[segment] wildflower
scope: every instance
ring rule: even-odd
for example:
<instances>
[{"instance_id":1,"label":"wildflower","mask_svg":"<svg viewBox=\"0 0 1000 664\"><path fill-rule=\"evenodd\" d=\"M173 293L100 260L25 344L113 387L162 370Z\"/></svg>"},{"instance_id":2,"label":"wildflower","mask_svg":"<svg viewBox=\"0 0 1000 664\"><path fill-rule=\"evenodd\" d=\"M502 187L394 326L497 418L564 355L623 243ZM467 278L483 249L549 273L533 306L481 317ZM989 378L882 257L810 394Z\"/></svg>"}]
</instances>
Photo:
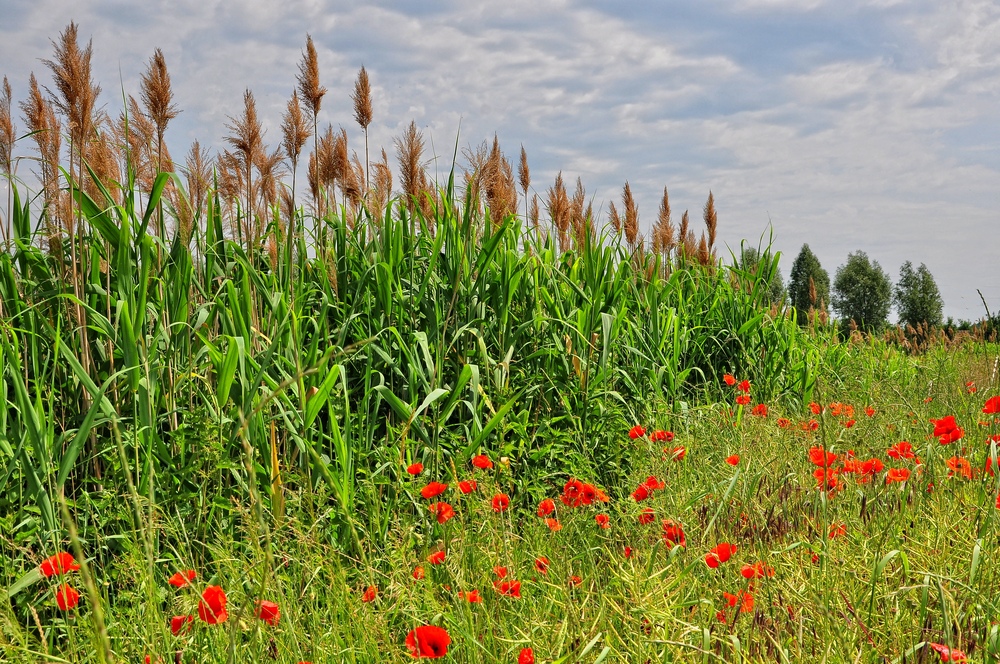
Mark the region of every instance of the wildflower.
<instances>
[{"instance_id":1,"label":"wildflower","mask_svg":"<svg viewBox=\"0 0 1000 664\"><path fill-rule=\"evenodd\" d=\"M840 522L831 524L829 532L829 538L832 539L846 535L847 529L845 524Z\"/></svg>"},{"instance_id":2,"label":"wildflower","mask_svg":"<svg viewBox=\"0 0 1000 664\"><path fill-rule=\"evenodd\" d=\"M417 462L412 464L411 464L406 468L406 472L412 476L418 475L423 471L424 467L422 463Z\"/></svg>"},{"instance_id":3,"label":"wildflower","mask_svg":"<svg viewBox=\"0 0 1000 664\"><path fill-rule=\"evenodd\" d=\"M224 622L228 616L226 609L227 599L226 594L220 586L209 586L202 592L202 597L198 605L198 611L199 617L202 621L212 625Z\"/></svg>"},{"instance_id":4,"label":"wildflower","mask_svg":"<svg viewBox=\"0 0 1000 664\"><path fill-rule=\"evenodd\" d=\"M732 455L726 458L726 463L732 466L738 466L740 459L739 455Z\"/></svg>"},{"instance_id":5,"label":"wildflower","mask_svg":"<svg viewBox=\"0 0 1000 664\"><path fill-rule=\"evenodd\" d=\"M820 405L814 402L809 404L809 408L812 414L818 415L823 411Z\"/></svg>"},{"instance_id":6,"label":"wildflower","mask_svg":"<svg viewBox=\"0 0 1000 664\"><path fill-rule=\"evenodd\" d=\"M766 566L763 562L759 561L751 565L747 564L743 565L741 569L741 575L748 580L774 576L774 570L771 566Z\"/></svg>"},{"instance_id":7,"label":"wildflower","mask_svg":"<svg viewBox=\"0 0 1000 664\"><path fill-rule=\"evenodd\" d=\"M650 495L647 485L641 484L631 493L631 497L637 502L640 502L647 499Z\"/></svg>"},{"instance_id":8,"label":"wildflower","mask_svg":"<svg viewBox=\"0 0 1000 664\"><path fill-rule=\"evenodd\" d=\"M687 452L686 448L682 446L677 446L679 447L674 447L671 451L671 456L672 460L677 461L683 460Z\"/></svg>"},{"instance_id":9,"label":"wildflower","mask_svg":"<svg viewBox=\"0 0 1000 664\"><path fill-rule=\"evenodd\" d=\"M950 470L949 473L949 477L958 472L964 479L972 479L973 474L970 462L965 458L957 456L953 456L946 461L946 464Z\"/></svg>"},{"instance_id":10,"label":"wildflower","mask_svg":"<svg viewBox=\"0 0 1000 664\"><path fill-rule=\"evenodd\" d=\"M539 504L537 512L538 517L543 518L549 516L553 512L555 508L555 504L553 500L549 499L543 499Z\"/></svg>"},{"instance_id":11,"label":"wildflower","mask_svg":"<svg viewBox=\"0 0 1000 664\"><path fill-rule=\"evenodd\" d=\"M852 428L856 422L855 422L854 418L849 420L845 421L843 425L846 428Z\"/></svg>"},{"instance_id":12,"label":"wildflower","mask_svg":"<svg viewBox=\"0 0 1000 664\"><path fill-rule=\"evenodd\" d=\"M817 481L817 486L820 490L833 491L837 490L840 486L837 469L831 468L818 468L812 473Z\"/></svg>"},{"instance_id":13,"label":"wildflower","mask_svg":"<svg viewBox=\"0 0 1000 664\"><path fill-rule=\"evenodd\" d=\"M558 519L552 518L547 518L545 521L548 528L553 532L557 532L561 530L562 526Z\"/></svg>"},{"instance_id":14,"label":"wildflower","mask_svg":"<svg viewBox=\"0 0 1000 664\"><path fill-rule=\"evenodd\" d=\"M682 525L669 519L662 521L663 537L665 543L671 546L678 546L686 547L686 540Z\"/></svg>"},{"instance_id":15,"label":"wildflower","mask_svg":"<svg viewBox=\"0 0 1000 664\"><path fill-rule=\"evenodd\" d=\"M757 404L751 411L751 416L766 417L768 414L768 408L766 404Z\"/></svg>"},{"instance_id":16,"label":"wildflower","mask_svg":"<svg viewBox=\"0 0 1000 664\"><path fill-rule=\"evenodd\" d=\"M600 514L595 515L595 520L598 525L603 529L609 529L609 515L602 513L598 513Z\"/></svg>"},{"instance_id":17,"label":"wildflower","mask_svg":"<svg viewBox=\"0 0 1000 664\"><path fill-rule=\"evenodd\" d=\"M60 552L48 558L41 563L39 567L39 572L45 577L51 577L54 575L60 575L81 569L72 555L66 552Z\"/></svg>"},{"instance_id":18,"label":"wildflower","mask_svg":"<svg viewBox=\"0 0 1000 664\"><path fill-rule=\"evenodd\" d=\"M781 428L787 428L791 425L791 421L786 418L778 418L777 425Z\"/></svg>"},{"instance_id":19,"label":"wildflower","mask_svg":"<svg viewBox=\"0 0 1000 664\"><path fill-rule=\"evenodd\" d=\"M495 581L494 586L498 593L501 595L520 599L521 597L520 591L521 587L521 582L515 580Z\"/></svg>"},{"instance_id":20,"label":"wildflower","mask_svg":"<svg viewBox=\"0 0 1000 664\"><path fill-rule=\"evenodd\" d=\"M631 547L625 545L623 552L624 557L627 559L631 558L633 551ZM998 496L998 503L1000 503L1000 496ZM997 506L1000 508L1000 505Z\"/></svg>"},{"instance_id":21,"label":"wildflower","mask_svg":"<svg viewBox=\"0 0 1000 664\"><path fill-rule=\"evenodd\" d=\"M462 494L468 494L476 491L478 487L476 480L466 480L458 482L458 488Z\"/></svg>"},{"instance_id":22,"label":"wildflower","mask_svg":"<svg viewBox=\"0 0 1000 664\"><path fill-rule=\"evenodd\" d=\"M646 480L644 484L651 491L664 489L665 483L659 480L654 476L650 475Z\"/></svg>"},{"instance_id":23,"label":"wildflower","mask_svg":"<svg viewBox=\"0 0 1000 664\"><path fill-rule=\"evenodd\" d=\"M670 431L662 430L655 430L651 436L651 440L655 442L672 442L674 438L674 433Z\"/></svg>"},{"instance_id":24,"label":"wildflower","mask_svg":"<svg viewBox=\"0 0 1000 664\"><path fill-rule=\"evenodd\" d=\"M972 394L976 393L977 392L977 388L975 385L974 381L968 381L966 384L967 393Z\"/></svg>"},{"instance_id":25,"label":"wildflower","mask_svg":"<svg viewBox=\"0 0 1000 664\"><path fill-rule=\"evenodd\" d=\"M363 593L361 601L364 603L369 603L374 601L377 597L378 593L378 589L376 585L369 585Z\"/></svg>"},{"instance_id":26,"label":"wildflower","mask_svg":"<svg viewBox=\"0 0 1000 664\"><path fill-rule=\"evenodd\" d=\"M468 592L459 591L458 596L459 599L464 599L471 604L475 604L482 603L482 598L479 594L478 589L473 590Z\"/></svg>"},{"instance_id":27,"label":"wildflower","mask_svg":"<svg viewBox=\"0 0 1000 664\"><path fill-rule=\"evenodd\" d=\"M435 502L428 505L428 509L431 514L435 516L439 524L443 524L456 515L451 505L445 502Z\"/></svg>"},{"instance_id":28,"label":"wildflower","mask_svg":"<svg viewBox=\"0 0 1000 664\"><path fill-rule=\"evenodd\" d=\"M508 568L504 566L494 566L493 570L498 579L503 579L507 577L508 573Z\"/></svg>"},{"instance_id":29,"label":"wildflower","mask_svg":"<svg viewBox=\"0 0 1000 664\"><path fill-rule=\"evenodd\" d=\"M502 513L508 509L510 501L509 497L505 494L496 494L492 499L492 510L497 513Z\"/></svg>"},{"instance_id":30,"label":"wildflower","mask_svg":"<svg viewBox=\"0 0 1000 664\"><path fill-rule=\"evenodd\" d=\"M723 378L726 385L731 386L735 385L737 381L733 375L729 374L725 374Z\"/></svg>"},{"instance_id":31,"label":"wildflower","mask_svg":"<svg viewBox=\"0 0 1000 664\"><path fill-rule=\"evenodd\" d=\"M751 388L751 384L749 380L745 379L738 384L737 389L744 393L749 393Z\"/></svg>"},{"instance_id":32,"label":"wildflower","mask_svg":"<svg viewBox=\"0 0 1000 664\"><path fill-rule=\"evenodd\" d=\"M535 559L535 567L537 571L543 574L547 574L548 568L550 563L547 557L541 556Z\"/></svg>"},{"instance_id":33,"label":"wildflower","mask_svg":"<svg viewBox=\"0 0 1000 664\"><path fill-rule=\"evenodd\" d=\"M481 454L472 458L472 465L480 469L493 469L493 464L489 457L483 454Z\"/></svg>"},{"instance_id":34,"label":"wildflower","mask_svg":"<svg viewBox=\"0 0 1000 664\"><path fill-rule=\"evenodd\" d=\"M933 431L933 435L939 437L940 444L945 445L956 441L960 439L964 436L964 430L958 426L953 415L949 415L945 417L937 420L932 419L930 420L935 426Z\"/></svg>"},{"instance_id":35,"label":"wildflower","mask_svg":"<svg viewBox=\"0 0 1000 664\"><path fill-rule=\"evenodd\" d=\"M584 498L585 486L583 482L574 478L570 478L564 486L563 493L559 498L566 506L577 507L583 504Z\"/></svg>"},{"instance_id":36,"label":"wildflower","mask_svg":"<svg viewBox=\"0 0 1000 664\"><path fill-rule=\"evenodd\" d=\"M426 499L432 499L442 494L448 487L448 485L440 482L432 481L421 490L421 496Z\"/></svg>"},{"instance_id":37,"label":"wildflower","mask_svg":"<svg viewBox=\"0 0 1000 664\"><path fill-rule=\"evenodd\" d=\"M743 406L749 405L751 403L751 399L749 395L745 394L740 394L742 395L737 396L735 400L736 404Z\"/></svg>"},{"instance_id":38,"label":"wildflower","mask_svg":"<svg viewBox=\"0 0 1000 664\"><path fill-rule=\"evenodd\" d=\"M280 618L280 609L277 603L265 600L258 600L255 613L257 617L272 626L276 626ZM368 592L364 593L367 597ZM373 587L368 589L373 590Z\"/></svg>"},{"instance_id":39,"label":"wildflower","mask_svg":"<svg viewBox=\"0 0 1000 664\"><path fill-rule=\"evenodd\" d=\"M638 520L641 525L647 525L653 522L655 518L655 514L653 509L650 507L646 507L639 516Z\"/></svg>"},{"instance_id":40,"label":"wildflower","mask_svg":"<svg viewBox=\"0 0 1000 664\"><path fill-rule=\"evenodd\" d=\"M79 601L80 595L76 590L67 584L62 584L56 592L56 600L58 608L63 611L67 611L77 606Z\"/></svg>"},{"instance_id":41,"label":"wildflower","mask_svg":"<svg viewBox=\"0 0 1000 664\"><path fill-rule=\"evenodd\" d=\"M427 561L433 565L438 565L442 564L445 560L446 556L446 552L442 550L438 550L428 555Z\"/></svg>"},{"instance_id":42,"label":"wildflower","mask_svg":"<svg viewBox=\"0 0 1000 664\"><path fill-rule=\"evenodd\" d=\"M754 598L751 593L744 591L739 591L738 596L724 591L723 595L728 607L732 608L740 604L740 612L745 613L753 612L754 602Z\"/></svg>"},{"instance_id":43,"label":"wildflower","mask_svg":"<svg viewBox=\"0 0 1000 664\"><path fill-rule=\"evenodd\" d=\"M421 580L425 578L425 569L421 566L416 566L412 573L412 577L416 580Z\"/></svg>"},{"instance_id":44,"label":"wildflower","mask_svg":"<svg viewBox=\"0 0 1000 664\"><path fill-rule=\"evenodd\" d=\"M413 658L440 658L445 656L451 641L449 634L445 629L433 625L419 626L408 633L405 643Z\"/></svg>"},{"instance_id":45,"label":"wildflower","mask_svg":"<svg viewBox=\"0 0 1000 664\"><path fill-rule=\"evenodd\" d=\"M915 457L912 446L908 441L900 441L887 450L887 455L891 458L899 460L904 459L912 459Z\"/></svg>"},{"instance_id":46,"label":"wildflower","mask_svg":"<svg viewBox=\"0 0 1000 664\"><path fill-rule=\"evenodd\" d=\"M816 419L811 419L804 425L808 430L815 431L819 428L819 423Z\"/></svg>"},{"instance_id":47,"label":"wildflower","mask_svg":"<svg viewBox=\"0 0 1000 664\"><path fill-rule=\"evenodd\" d=\"M834 452L826 452L822 447L813 447L809 449L809 457L811 462L815 465L822 467L830 467L836 462L837 456Z\"/></svg>"},{"instance_id":48,"label":"wildflower","mask_svg":"<svg viewBox=\"0 0 1000 664\"><path fill-rule=\"evenodd\" d=\"M535 664L535 660L533 651L530 647L526 647L521 650L517 659L518 664Z\"/></svg>"},{"instance_id":49,"label":"wildflower","mask_svg":"<svg viewBox=\"0 0 1000 664\"><path fill-rule=\"evenodd\" d=\"M967 662L967 657L964 652L950 648L942 644L936 643L931 643L927 644L940 656L940 662Z\"/></svg>"},{"instance_id":50,"label":"wildflower","mask_svg":"<svg viewBox=\"0 0 1000 664\"><path fill-rule=\"evenodd\" d=\"M872 417L874 416L876 412L874 408L868 405L865 409L865 413L867 417Z\"/></svg>"},{"instance_id":51,"label":"wildflower","mask_svg":"<svg viewBox=\"0 0 1000 664\"><path fill-rule=\"evenodd\" d=\"M177 588L181 588L187 585L196 578L196 572L193 570L185 570L183 571L174 573L168 580L168 584L169 584Z\"/></svg>"},{"instance_id":52,"label":"wildflower","mask_svg":"<svg viewBox=\"0 0 1000 664\"><path fill-rule=\"evenodd\" d=\"M983 414L1000 414L1000 395L998 395L988 399L985 404L982 410Z\"/></svg>"},{"instance_id":53,"label":"wildflower","mask_svg":"<svg viewBox=\"0 0 1000 664\"><path fill-rule=\"evenodd\" d=\"M729 543L721 543L709 551L705 556L705 561L708 566L713 569L717 568L720 564L728 561L737 550L736 546Z\"/></svg>"},{"instance_id":54,"label":"wildflower","mask_svg":"<svg viewBox=\"0 0 1000 664\"><path fill-rule=\"evenodd\" d=\"M646 431L645 428L639 425L635 425L632 429L631 428L628 434L630 438L634 440L644 436Z\"/></svg>"},{"instance_id":55,"label":"wildflower","mask_svg":"<svg viewBox=\"0 0 1000 664\"><path fill-rule=\"evenodd\" d=\"M178 615L171 618L170 625L172 635L176 637L182 633L190 632L194 619L194 615Z\"/></svg>"},{"instance_id":56,"label":"wildflower","mask_svg":"<svg viewBox=\"0 0 1000 664\"><path fill-rule=\"evenodd\" d=\"M582 577L575 575L571 575L568 581L570 587L574 587L579 586L582 582Z\"/></svg>"}]
</instances>

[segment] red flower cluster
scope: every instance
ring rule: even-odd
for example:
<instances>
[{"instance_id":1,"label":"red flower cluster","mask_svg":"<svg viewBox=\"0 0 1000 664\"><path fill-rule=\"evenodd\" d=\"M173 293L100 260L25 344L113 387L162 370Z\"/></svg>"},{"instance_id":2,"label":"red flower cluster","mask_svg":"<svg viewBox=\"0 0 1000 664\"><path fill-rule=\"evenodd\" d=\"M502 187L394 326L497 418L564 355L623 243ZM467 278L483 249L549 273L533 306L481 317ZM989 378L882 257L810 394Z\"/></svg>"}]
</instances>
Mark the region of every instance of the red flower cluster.
<instances>
[{"instance_id":1,"label":"red flower cluster","mask_svg":"<svg viewBox=\"0 0 1000 664\"><path fill-rule=\"evenodd\" d=\"M686 540L682 525L669 519L662 521L662 527L663 531L662 535L665 543L669 546L678 546L686 547Z\"/></svg>"},{"instance_id":2,"label":"red flower cluster","mask_svg":"<svg viewBox=\"0 0 1000 664\"><path fill-rule=\"evenodd\" d=\"M964 435L964 430L957 425L954 416L949 415L945 417L937 420L932 419L930 420L935 426L932 434L938 438L941 445L946 445L961 439Z\"/></svg>"},{"instance_id":3,"label":"red flower cluster","mask_svg":"<svg viewBox=\"0 0 1000 664\"><path fill-rule=\"evenodd\" d=\"M988 399L985 404L982 410L983 414L1000 414L1000 395L998 395Z\"/></svg>"},{"instance_id":4,"label":"red flower cluster","mask_svg":"<svg viewBox=\"0 0 1000 664\"><path fill-rule=\"evenodd\" d=\"M61 576L80 569L73 556L66 552L60 552L44 560L39 566L39 573L47 578L57 575ZM78 592L68 584L64 583L57 590L55 595L57 605L61 611L67 611L77 606L80 596Z\"/></svg>"},{"instance_id":5,"label":"red flower cluster","mask_svg":"<svg viewBox=\"0 0 1000 664\"><path fill-rule=\"evenodd\" d=\"M672 442L674 438L674 434L672 431L660 430L655 430L651 436L651 440L655 442Z\"/></svg>"},{"instance_id":6,"label":"red flower cluster","mask_svg":"<svg viewBox=\"0 0 1000 664\"><path fill-rule=\"evenodd\" d=\"M737 550L737 546L729 543L721 543L709 551L705 556L705 561L708 567L713 569L718 568L720 564L728 561Z\"/></svg>"},{"instance_id":7,"label":"red flower cluster","mask_svg":"<svg viewBox=\"0 0 1000 664\"><path fill-rule=\"evenodd\" d=\"M435 502L428 505L428 509L431 514L436 517L439 524L443 524L455 516L454 510L450 504L446 502Z\"/></svg>"},{"instance_id":8,"label":"red flower cluster","mask_svg":"<svg viewBox=\"0 0 1000 664\"><path fill-rule=\"evenodd\" d=\"M575 478L570 478L564 486L563 492L560 497L561 502L568 507L590 506L595 500L606 503L609 499L606 493L589 483L585 483ZM543 516L542 511L540 505L539 512L539 516Z\"/></svg>"},{"instance_id":9,"label":"red flower cluster","mask_svg":"<svg viewBox=\"0 0 1000 664\"><path fill-rule=\"evenodd\" d=\"M887 455L891 458L898 460L907 459L914 459L915 457L912 446L908 441L900 441L887 450Z\"/></svg>"}]
</instances>

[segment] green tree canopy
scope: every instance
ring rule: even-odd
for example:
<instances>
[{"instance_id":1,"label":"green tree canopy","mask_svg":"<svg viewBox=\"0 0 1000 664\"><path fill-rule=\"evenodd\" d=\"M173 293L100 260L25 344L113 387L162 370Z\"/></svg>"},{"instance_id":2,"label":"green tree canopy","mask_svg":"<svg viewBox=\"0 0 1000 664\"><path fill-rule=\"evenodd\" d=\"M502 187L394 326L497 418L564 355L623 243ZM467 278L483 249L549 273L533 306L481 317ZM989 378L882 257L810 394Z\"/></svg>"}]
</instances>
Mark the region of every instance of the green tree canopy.
<instances>
[{"instance_id":1,"label":"green tree canopy","mask_svg":"<svg viewBox=\"0 0 1000 664\"><path fill-rule=\"evenodd\" d=\"M933 277L923 262L915 271L910 261L906 261L901 268L898 282L895 288L894 298L899 316L899 324L914 326L924 322L933 327L940 327L943 319L943 300Z\"/></svg>"},{"instance_id":2,"label":"green tree canopy","mask_svg":"<svg viewBox=\"0 0 1000 664\"><path fill-rule=\"evenodd\" d=\"M844 322L853 320L863 331L876 331L886 326L893 295L893 286L890 278L877 261L870 260L865 252L859 251L848 255L847 263L837 269L833 285L833 308Z\"/></svg>"},{"instance_id":3,"label":"green tree canopy","mask_svg":"<svg viewBox=\"0 0 1000 664\"><path fill-rule=\"evenodd\" d=\"M810 249L808 244L804 244L793 264L791 269L788 287L788 296L791 304L797 311L797 317L800 322L804 322L806 318L805 314L811 309L826 311L830 303L830 280L828 272L822 268L818 259ZM812 293L813 288L815 292L815 299Z\"/></svg>"}]
</instances>

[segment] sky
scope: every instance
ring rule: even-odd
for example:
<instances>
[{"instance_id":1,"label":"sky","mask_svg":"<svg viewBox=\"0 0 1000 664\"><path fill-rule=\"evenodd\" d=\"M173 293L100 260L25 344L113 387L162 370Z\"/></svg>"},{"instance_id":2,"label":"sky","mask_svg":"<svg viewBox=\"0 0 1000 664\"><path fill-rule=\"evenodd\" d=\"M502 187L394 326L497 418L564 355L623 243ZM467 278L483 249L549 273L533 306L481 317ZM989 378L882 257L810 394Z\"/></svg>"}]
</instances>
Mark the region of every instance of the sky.
<instances>
[{"instance_id":1,"label":"sky","mask_svg":"<svg viewBox=\"0 0 1000 664\"><path fill-rule=\"evenodd\" d=\"M1000 307L1000 6L995 0L708 0L689 1L507 0L500 2L409 0L389 2L234 0L0 0L0 75L9 77L16 102L24 97L30 72L52 85L43 60L52 56L52 42L72 19L85 39L93 38L93 75L103 88L101 103L114 116L121 110L122 91L138 96L139 79L156 47L163 49L181 115L171 122L165 138L175 159L184 155L193 139L220 151L228 117L240 114L244 89L253 90L272 147L279 143L281 114L293 90L307 32L317 44L322 84L328 88L318 121L346 128L352 148L363 152L363 135L354 121L350 96L359 67L366 66L373 88L372 154L385 147L394 165L393 140L414 120L435 157L429 171L446 178L455 151L497 137L514 166L522 144L527 151L534 191L543 196L559 171L570 184L580 177L596 210L606 211L627 179L636 195L642 231L654 222L664 186L668 189L676 225L685 208L697 219L711 190L718 210L720 241L737 253L742 239L779 250L783 277L806 242L832 277L851 252L864 251L896 281L902 262L925 263L939 284L947 317L976 320L985 314L978 288L994 313Z\"/></svg>"}]
</instances>

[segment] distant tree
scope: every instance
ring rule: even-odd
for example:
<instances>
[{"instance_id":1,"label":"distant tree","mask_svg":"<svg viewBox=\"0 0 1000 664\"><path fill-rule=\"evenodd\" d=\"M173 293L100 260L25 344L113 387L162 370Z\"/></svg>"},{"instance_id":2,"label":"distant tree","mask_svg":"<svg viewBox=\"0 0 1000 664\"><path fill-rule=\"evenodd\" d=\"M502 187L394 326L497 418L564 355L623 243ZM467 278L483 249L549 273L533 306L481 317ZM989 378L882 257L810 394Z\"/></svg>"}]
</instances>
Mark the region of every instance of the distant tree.
<instances>
[{"instance_id":1,"label":"distant tree","mask_svg":"<svg viewBox=\"0 0 1000 664\"><path fill-rule=\"evenodd\" d=\"M892 300L893 286L890 278L877 261L871 261L864 251L849 254L847 263L837 269L833 285L833 308L844 322L853 320L859 328L865 331L876 331L886 326Z\"/></svg>"},{"instance_id":2,"label":"distant tree","mask_svg":"<svg viewBox=\"0 0 1000 664\"><path fill-rule=\"evenodd\" d=\"M769 251L764 253L763 258L757 248L752 247L743 247L739 261L738 266L742 271L757 275L759 270L773 270L768 283L768 299L771 304L781 306L786 300L786 293L781 272L775 261L774 257Z\"/></svg>"},{"instance_id":3,"label":"distant tree","mask_svg":"<svg viewBox=\"0 0 1000 664\"><path fill-rule=\"evenodd\" d=\"M915 271L910 261L906 261L901 267L898 282L895 287L894 300L898 311L900 325L916 326L921 323L926 323L932 327L940 327L943 319L943 300L933 277L923 262Z\"/></svg>"},{"instance_id":4,"label":"distant tree","mask_svg":"<svg viewBox=\"0 0 1000 664\"><path fill-rule=\"evenodd\" d=\"M811 309L825 312L830 303L830 280L828 272L822 268L818 259L810 249L808 244L804 244L793 264L791 269L788 287L788 296L791 304L797 311L797 317L800 323L804 323L806 319L806 313Z\"/></svg>"}]
</instances>

